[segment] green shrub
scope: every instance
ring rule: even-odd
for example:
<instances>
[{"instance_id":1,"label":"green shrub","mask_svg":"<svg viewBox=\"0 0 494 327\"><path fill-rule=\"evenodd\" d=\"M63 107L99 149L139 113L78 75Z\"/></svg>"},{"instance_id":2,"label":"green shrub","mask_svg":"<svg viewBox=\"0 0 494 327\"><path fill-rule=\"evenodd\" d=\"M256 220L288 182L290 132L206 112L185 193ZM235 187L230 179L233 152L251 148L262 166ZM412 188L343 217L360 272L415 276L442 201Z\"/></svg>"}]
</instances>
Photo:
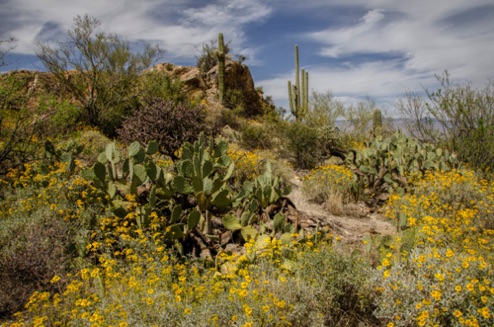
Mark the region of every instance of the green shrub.
<instances>
[{"instance_id":1,"label":"green shrub","mask_svg":"<svg viewBox=\"0 0 494 327\"><path fill-rule=\"evenodd\" d=\"M248 149L252 150L257 149L272 149L275 143L272 126L266 124L262 124L255 122L251 122L246 124L242 127L241 136L241 145Z\"/></svg>"},{"instance_id":2,"label":"green shrub","mask_svg":"<svg viewBox=\"0 0 494 327\"><path fill-rule=\"evenodd\" d=\"M344 213L344 206L353 200L352 192L353 174L351 170L343 166L337 165L325 165L317 167L304 176L302 190L308 199L317 203L323 204L330 213L336 215L340 215Z\"/></svg>"},{"instance_id":3,"label":"green shrub","mask_svg":"<svg viewBox=\"0 0 494 327\"><path fill-rule=\"evenodd\" d=\"M457 154L460 161L467 163L472 167L488 170L494 166L494 85L490 83L482 88L474 88L470 83L454 85L450 82L448 71L442 76L436 76L441 88L436 91L427 91L427 98L423 99L415 93L407 93L405 98L398 103L398 108L408 123L407 127L410 133L419 140L443 146Z\"/></svg>"},{"instance_id":4,"label":"green shrub","mask_svg":"<svg viewBox=\"0 0 494 327\"><path fill-rule=\"evenodd\" d=\"M323 161L323 152L319 140L317 129L310 127L303 123L295 122L287 126L286 137L286 146L293 160L295 168L304 169L312 169Z\"/></svg>"},{"instance_id":5,"label":"green shrub","mask_svg":"<svg viewBox=\"0 0 494 327\"><path fill-rule=\"evenodd\" d=\"M176 152L184 142L192 142L196 140L200 132L205 129L205 120L206 114L202 108L194 106L190 107L184 102L176 104L172 101L159 98L149 99L147 105L135 112L133 116L129 117L123 122L122 127L117 131L120 138L125 142L130 143L137 140L142 144L146 144L153 140L158 143L160 153L176 159Z\"/></svg>"}]
</instances>

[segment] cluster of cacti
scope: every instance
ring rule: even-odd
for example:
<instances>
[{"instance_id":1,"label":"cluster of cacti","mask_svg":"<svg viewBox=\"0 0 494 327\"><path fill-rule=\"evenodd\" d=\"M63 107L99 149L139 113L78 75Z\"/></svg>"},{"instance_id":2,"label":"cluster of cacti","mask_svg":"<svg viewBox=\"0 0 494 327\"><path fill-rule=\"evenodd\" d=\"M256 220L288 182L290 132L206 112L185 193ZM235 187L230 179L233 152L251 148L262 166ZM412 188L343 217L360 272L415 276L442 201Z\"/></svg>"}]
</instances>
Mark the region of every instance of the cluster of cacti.
<instances>
[{"instance_id":1,"label":"cluster of cacti","mask_svg":"<svg viewBox=\"0 0 494 327\"><path fill-rule=\"evenodd\" d=\"M167 217L162 233L163 240L183 251L192 251L183 247L194 243L193 248L201 250L201 255L212 256L220 246L233 242L255 238L258 234L268 231L279 231L298 228L287 223L280 202L288 192L278 177L272 175L269 164L265 173L252 182L246 182L240 192L235 192L228 183L235 167L227 155L228 145L225 141L217 143L201 134L195 144L185 143L181 150L181 158L174 163L175 170L173 174L167 173L154 162L153 155L158 151L158 145L153 141L145 148L135 141L128 147L128 157L123 160L114 143L108 145L105 152L101 153L92 169L85 170L83 176L94 183L95 187L103 192L110 208L116 216L123 217L132 212L135 217L137 226L144 231L149 227L150 217L153 213ZM128 194L139 198L140 205L135 209L128 200ZM240 236L234 233L237 229L241 230Z\"/></svg>"},{"instance_id":2,"label":"cluster of cacti","mask_svg":"<svg viewBox=\"0 0 494 327\"><path fill-rule=\"evenodd\" d=\"M288 90L290 110L293 115L299 120L304 117L308 111L309 103L309 94L308 89L309 81L308 72L303 69L300 72L301 76L299 76L299 62L298 47L299 46L295 45L295 83L293 86L291 82L292 81L288 81Z\"/></svg>"},{"instance_id":3,"label":"cluster of cacti","mask_svg":"<svg viewBox=\"0 0 494 327\"><path fill-rule=\"evenodd\" d=\"M459 162L454 154L450 154L448 150L443 150L430 144L422 144L415 140L400 133L396 133L390 137L386 138L379 136L374 138L367 147L361 150L350 152L346 158L347 165L354 171L356 180L357 191L362 191L371 198L377 199L382 193L389 193L393 191L403 194L408 186L408 178L417 174L423 174L429 170L448 170L459 167Z\"/></svg>"},{"instance_id":4,"label":"cluster of cacti","mask_svg":"<svg viewBox=\"0 0 494 327\"><path fill-rule=\"evenodd\" d=\"M219 33L218 38L218 47L217 51L218 67L218 75L217 73L218 81L218 87L219 101L222 105L224 103L225 91L225 56L226 58L225 49L223 35L222 33Z\"/></svg>"},{"instance_id":5,"label":"cluster of cacti","mask_svg":"<svg viewBox=\"0 0 494 327\"><path fill-rule=\"evenodd\" d=\"M289 223L283 213L283 209L287 203L279 203L287 200L285 197L290 191L289 187L285 186L280 178L272 174L270 162L268 162L264 173L256 178L254 181L245 181L241 190L233 201L234 213L228 216L228 221L225 221L225 227L233 231L240 230L244 238L253 238L259 233L271 232L272 237L278 233L294 232L298 225ZM255 223L260 224L259 231L255 230L250 226Z\"/></svg>"}]
</instances>

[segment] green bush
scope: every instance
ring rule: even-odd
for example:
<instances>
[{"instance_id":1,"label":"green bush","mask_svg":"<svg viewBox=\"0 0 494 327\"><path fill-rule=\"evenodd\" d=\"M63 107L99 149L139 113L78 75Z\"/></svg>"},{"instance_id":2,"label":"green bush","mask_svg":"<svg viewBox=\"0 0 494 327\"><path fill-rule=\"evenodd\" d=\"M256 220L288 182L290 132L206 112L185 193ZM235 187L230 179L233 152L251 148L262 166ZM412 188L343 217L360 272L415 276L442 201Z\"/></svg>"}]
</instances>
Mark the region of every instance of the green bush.
<instances>
[{"instance_id":1,"label":"green bush","mask_svg":"<svg viewBox=\"0 0 494 327\"><path fill-rule=\"evenodd\" d=\"M148 99L148 105L135 112L133 116L127 118L123 123L121 128L117 130L119 137L124 141L130 143L137 140L142 144L146 144L153 140L158 143L160 153L176 159L176 152L184 142L193 142L205 128L205 122L206 114L202 108L194 106L188 106L187 103L183 102L177 104L173 101L159 98Z\"/></svg>"},{"instance_id":2,"label":"green bush","mask_svg":"<svg viewBox=\"0 0 494 327\"><path fill-rule=\"evenodd\" d=\"M273 132L271 126L267 124L262 124L255 122L251 122L246 124L242 127L241 136L241 145L250 150L259 149L272 149L275 143Z\"/></svg>"},{"instance_id":3,"label":"green bush","mask_svg":"<svg viewBox=\"0 0 494 327\"><path fill-rule=\"evenodd\" d=\"M295 122L287 126L286 135L286 146L293 160L295 168L304 169L312 169L323 161L323 152L319 141L318 130L310 127L303 123Z\"/></svg>"},{"instance_id":4,"label":"green bush","mask_svg":"<svg viewBox=\"0 0 494 327\"><path fill-rule=\"evenodd\" d=\"M413 136L422 141L429 142L442 146L456 153L460 161L467 163L472 167L487 170L494 168L494 85L491 83L482 88L475 88L469 83L461 85L454 85L450 82L448 71L442 76L436 76L442 87L435 92L427 91L427 98L424 99L413 93L407 93L405 98L398 103L398 108L408 123L407 128Z\"/></svg>"}]
</instances>

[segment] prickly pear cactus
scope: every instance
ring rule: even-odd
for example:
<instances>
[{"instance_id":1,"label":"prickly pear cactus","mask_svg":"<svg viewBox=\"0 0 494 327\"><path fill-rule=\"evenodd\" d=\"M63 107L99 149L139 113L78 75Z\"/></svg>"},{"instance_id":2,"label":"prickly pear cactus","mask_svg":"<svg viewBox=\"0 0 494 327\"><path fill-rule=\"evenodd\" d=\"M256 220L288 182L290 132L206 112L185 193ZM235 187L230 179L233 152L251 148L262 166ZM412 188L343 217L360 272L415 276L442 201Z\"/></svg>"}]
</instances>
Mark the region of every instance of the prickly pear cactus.
<instances>
[{"instance_id":1,"label":"prickly pear cactus","mask_svg":"<svg viewBox=\"0 0 494 327\"><path fill-rule=\"evenodd\" d=\"M346 159L346 163L355 172L355 180L359 193L363 193L366 199L375 199L384 193L396 192L403 194L408 187L408 181L411 176L422 175L429 170L442 170L447 171L455 168L459 168L460 164L455 155L429 144L421 144L416 140L400 133L396 133L386 139L381 136L375 137L364 149L350 153Z\"/></svg>"}]
</instances>

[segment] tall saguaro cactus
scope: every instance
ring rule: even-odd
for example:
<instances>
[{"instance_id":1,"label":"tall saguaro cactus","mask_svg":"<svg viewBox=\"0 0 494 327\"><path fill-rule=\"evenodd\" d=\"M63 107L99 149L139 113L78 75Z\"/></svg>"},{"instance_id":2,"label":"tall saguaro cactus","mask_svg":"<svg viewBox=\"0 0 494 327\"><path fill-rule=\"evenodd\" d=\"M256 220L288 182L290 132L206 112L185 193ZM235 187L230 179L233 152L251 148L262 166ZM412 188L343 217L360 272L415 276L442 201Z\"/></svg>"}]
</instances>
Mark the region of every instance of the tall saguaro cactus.
<instances>
[{"instance_id":1,"label":"tall saguaro cactus","mask_svg":"<svg viewBox=\"0 0 494 327\"><path fill-rule=\"evenodd\" d=\"M224 103L225 89L225 51L223 35L222 33L219 33L218 38L218 48L217 52L218 64L218 75L217 73L218 83L219 101L222 105Z\"/></svg>"},{"instance_id":2,"label":"tall saguaro cactus","mask_svg":"<svg viewBox=\"0 0 494 327\"><path fill-rule=\"evenodd\" d=\"M301 74L299 75L299 64L298 45L295 45L295 82L294 86L289 80L288 83L288 93L289 97L290 109L291 113L299 120L308 112L308 89L309 81L308 72L303 69L300 72Z\"/></svg>"},{"instance_id":3,"label":"tall saguaro cactus","mask_svg":"<svg viewBox=\"0 0 494 327\"><path fill-rule=\"evenodd\" d=\"M374 136L378 136L382 135L382 114L380 110L379 109L375 109L373 113L373 130Z\"/></svg>"}]
</instances>

